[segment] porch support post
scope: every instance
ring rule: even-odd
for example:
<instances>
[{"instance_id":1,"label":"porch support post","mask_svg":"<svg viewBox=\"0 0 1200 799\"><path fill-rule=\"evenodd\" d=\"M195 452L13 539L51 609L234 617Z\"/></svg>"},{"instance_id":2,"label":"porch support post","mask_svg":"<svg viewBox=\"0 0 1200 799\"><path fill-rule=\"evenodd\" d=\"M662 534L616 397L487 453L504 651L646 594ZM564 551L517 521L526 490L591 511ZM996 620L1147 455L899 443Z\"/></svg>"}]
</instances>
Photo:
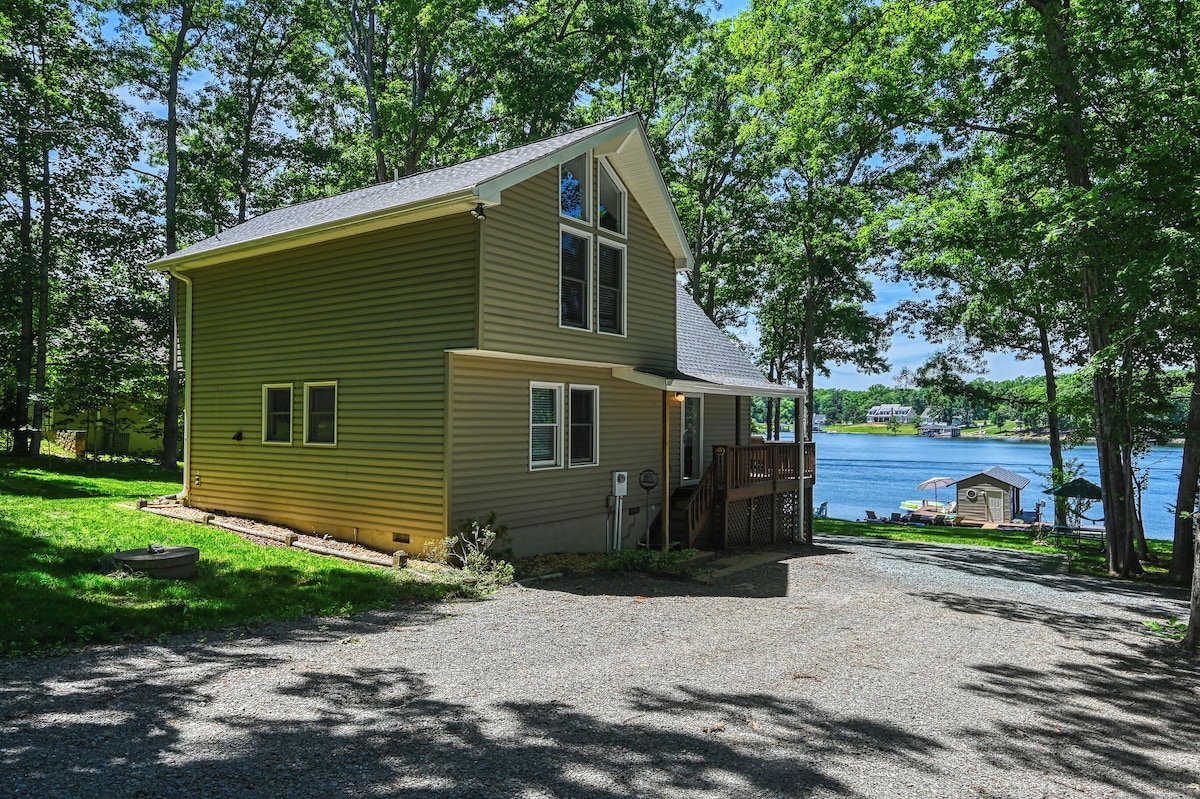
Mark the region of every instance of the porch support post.
<instances>
[{"instance_id":1,"label":"porch support post","mask_svg":"<svg viewBox=\"0 0 1200 799\"><path fill-rule=\"evenodd\" d=\"M672 392L662 391L662 398L662 509L661 513L662 551L667 552L669 548L670 526L671 489L670 472L670 407Z\"/></svg>"},{"instance_id":2,"label":"porch support post","mask_svg":"<svg viewBox=\"0 0 1200 799\"><path fill-rule=\"evenodd\" d=\"M794 399L794 444L796 452L798 474L797 507L797 524L796 528L802 543L812 543L812 539L806 511L807 506L805 468L805 448L807 409L806 405L807 397L807 390Z\"/></svg>"}]
</instances>

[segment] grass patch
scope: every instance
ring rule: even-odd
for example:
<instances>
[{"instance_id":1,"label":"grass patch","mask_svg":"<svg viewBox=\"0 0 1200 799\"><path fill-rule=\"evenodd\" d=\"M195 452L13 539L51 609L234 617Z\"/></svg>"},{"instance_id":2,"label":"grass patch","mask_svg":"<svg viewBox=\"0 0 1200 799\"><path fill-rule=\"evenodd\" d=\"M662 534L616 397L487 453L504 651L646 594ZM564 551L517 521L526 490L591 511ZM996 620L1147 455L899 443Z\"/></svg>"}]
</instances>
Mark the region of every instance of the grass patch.
<instances>
[{"instance_id":1,"label":"grass patch","mask_svg":"<svg viewBox=\"0 0 1200 799\"><path fill-rule=\"evenodd\" d=\"M940 526L915 526L887 523L877 523L828 519L816 519L813 523L813 532L830 535L859 536L901 541L965 544L1057 554L1069 558L1069 573L1091 576L1108 577L1108 571L1104 552L1097 546L1085 546L1079 549L1042 542L1029 533L1022 531ZM1146 542L1154 560L1143 564L1145 581L1167 583L1173 547L1172 541L1151 539Z\"/></svg>"},{"instance_id":2,"label":"grass patch","mask_svg":"<svg viewBox=\"0 0 1200 799\"><path fill-rule=\"evenodd\" d=\"M79 645L155 638L193 630L231 627L310 615L348 615L410 598L433 599L472 593L456 573L432 580L278 547L261 547L222 530L160 517L131 508L137 498L176 493L181 475L142 464L96 464L52 458L35 460L0 458L0 619L0 656L13 656L51 652ZM116 571L111 556L116 551L144 547L152 543L200 548L199 575L191 581L154 580L128 577Z\"/></svg>"},{"instance_id":3,"label":"grass patch","mask_svg":"<svg viewBox=\"0 0 1200 799\"><path fill-rule=\"evenodd\" d=\"M857 433L863 433L889 435L917 435L917 425L909 424L900 424L893 430L885 423L863 423L861 424L827 425L822 429L828 432Z\"/></svg>"},{"instance_id":4,"label":"grass patch","mask_svg":"<svg viewBox=\"0 0 1200 799\"><path fill-rule=\"evenodd\" d=\"M831 535L860 536L902 541L966 544L1044 552L1066 552L1067 550L1035 543L1034 538L1026 532L963 527L933 526L920 527L899 524L850 521L835 519L816 519L813 523L814 532Z\"/></svg>"}]
</instances>

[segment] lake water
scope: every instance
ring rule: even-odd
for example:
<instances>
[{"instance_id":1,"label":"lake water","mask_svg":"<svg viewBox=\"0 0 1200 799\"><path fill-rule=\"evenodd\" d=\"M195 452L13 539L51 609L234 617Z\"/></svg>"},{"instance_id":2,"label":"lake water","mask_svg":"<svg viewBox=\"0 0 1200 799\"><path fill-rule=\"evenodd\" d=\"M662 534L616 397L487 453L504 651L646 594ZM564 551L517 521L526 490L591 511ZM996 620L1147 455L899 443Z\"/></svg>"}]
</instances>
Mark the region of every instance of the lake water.
<instances>
[{"instance_id":1,"label":"lake water","mask_svg":"<svg viewBox=\"0 0 1200 799\"><path fill-rule=\"evenodd\" d=\"M933 476L964 478L996 465L1030 479L1031 484L1020 493L1023 508L1031 511L1038 500L1049 498L1041 492L1048 487L1049 449L1047 442L982 438L936 439L922 437L842 433L818 433L815 437L817 452L817 480L814 490L815 505L828 501L828 515L835 518L862 519L867 508L884 515L899 510L902 500L934 499L934 491L917 491L917 484ZM1174 504L1182 460L1182 446L1155 446L1140 465L1149 470L1149 486L1141 498L1146 536L1167 539L1174 537L1171 508ZM1096 452L1091 445L1065 451L1065 459L1081 461L1086 478L1099 483ZM938 490L937 499L953 499L954 487ZM1100 519L1103 513L1099 502L1085 515ZM1043 509L1043 519L1052 519L1052 510Z\"/></svg>"}]
</instances>

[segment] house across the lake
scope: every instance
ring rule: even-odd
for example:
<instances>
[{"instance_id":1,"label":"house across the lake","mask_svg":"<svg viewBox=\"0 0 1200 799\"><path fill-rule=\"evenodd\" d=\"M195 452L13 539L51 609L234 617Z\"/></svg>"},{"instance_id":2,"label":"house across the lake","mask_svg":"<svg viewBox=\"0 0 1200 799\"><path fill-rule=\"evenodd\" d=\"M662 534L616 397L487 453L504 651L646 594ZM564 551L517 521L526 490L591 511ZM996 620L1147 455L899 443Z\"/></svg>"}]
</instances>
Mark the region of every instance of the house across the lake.
<instances>
[{"instance_id":1,"label":"house across the lake","mask_svg":"<svg viewBox=\"0 0 1200 799\"><path fill-rule=\"evenodd\" d=\"M497 514L518 555L551 551L594 551L633 544L662 527L682 542L733 545L794 536L800 519L801 475L816 472L811 444L750 445L751 396L796 397L798 389L768 382L737 345L717 329L679 286L676 274L691 267L692 255L639 120L630 115L466 162L267 213L152 264L182 280L185 300L185 492L191 505L259 518L384 549L417 552L467 520ZM666 497L671 523L660 521Z\"/></svg>"},{"instance_id":2,"label":"house across the lake","mask_svg":"<svg viewBox=\"0 0 1200 799\"><path fill-rule=\"evenodd\" d=\"M913 407L894 404L873 405L866 413L866 422L888 422L894 420L902 424L911 424L919 417Z\"/></svg>"}]
</instances>

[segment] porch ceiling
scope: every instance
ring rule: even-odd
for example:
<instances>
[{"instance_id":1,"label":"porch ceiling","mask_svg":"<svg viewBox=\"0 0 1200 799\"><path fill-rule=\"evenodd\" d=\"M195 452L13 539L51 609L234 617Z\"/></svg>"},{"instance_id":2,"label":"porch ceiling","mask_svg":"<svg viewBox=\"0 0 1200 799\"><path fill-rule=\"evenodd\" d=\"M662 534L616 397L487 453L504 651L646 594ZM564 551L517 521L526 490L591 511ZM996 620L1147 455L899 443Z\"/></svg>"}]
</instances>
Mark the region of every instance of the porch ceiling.
<instances>
[{"instance_id":1,"label":"porch ceiling","mask_svg":"<svg viewBox=\"0 0 1200 799\"><path fill-rule=\"evenodd\" d=\"M801 394L801 389L765 382L741 381L724 377L705 375L696 375L678 371L668 373L627 367L615 367L612 371L615 378L665 391L681 392L685 394L716 394L740 396L782 397L795 397Z\"/></svg>"}]
</instances>

